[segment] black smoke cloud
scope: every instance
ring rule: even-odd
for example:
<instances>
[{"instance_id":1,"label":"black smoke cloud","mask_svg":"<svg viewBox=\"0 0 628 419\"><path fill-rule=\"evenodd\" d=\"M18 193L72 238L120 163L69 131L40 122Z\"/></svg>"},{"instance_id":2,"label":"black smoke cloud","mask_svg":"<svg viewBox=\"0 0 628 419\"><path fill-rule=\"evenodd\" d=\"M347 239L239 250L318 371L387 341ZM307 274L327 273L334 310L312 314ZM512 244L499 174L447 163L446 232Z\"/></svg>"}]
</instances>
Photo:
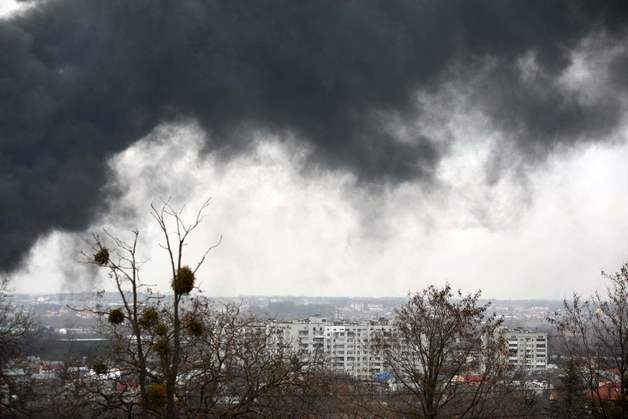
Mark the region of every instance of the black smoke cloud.
<instances>
[{"instance_id":1,"label":"black smoke cloud","mask_svg":"<svg viewBox=\"0 0 628 419\"><path fill-rule=\"evenodd\" d=\"M422 115L415 96L419 92L435 93L453 77L462 80L474 69L483 68L486 73L474 90L474 103L489 117L496 129L509 135L523 155L542 154L586 139L605 137L616 128L621 118L620 95L586 104L555 86L554 80L570 65L570 53L588 36L602 32L609 41L623 40L626 20L626 2L520 0L516 1L323 0L303 2L288 0L222 1L180 0L52 0L36 3L28 13L0 21L0 269L14 270L37 238L53 229L72 231L82 230L105 207L112 192L105 190L108 158L149 133L158 123L194 119L210 134L208 148L227 157L248 150L255 130L299 138L312 146L311 163L317 167L350 170L363 182L385 184L417 180L429 181L445 150L436 142L420 133L411 141L400 141L386 128L388 119L407 120ZM521 76L520 59L533 53L542 75L531 81ZM626 83L626 62L613 66L614 78L623 89Z\"/></svg>"}]
</instances>

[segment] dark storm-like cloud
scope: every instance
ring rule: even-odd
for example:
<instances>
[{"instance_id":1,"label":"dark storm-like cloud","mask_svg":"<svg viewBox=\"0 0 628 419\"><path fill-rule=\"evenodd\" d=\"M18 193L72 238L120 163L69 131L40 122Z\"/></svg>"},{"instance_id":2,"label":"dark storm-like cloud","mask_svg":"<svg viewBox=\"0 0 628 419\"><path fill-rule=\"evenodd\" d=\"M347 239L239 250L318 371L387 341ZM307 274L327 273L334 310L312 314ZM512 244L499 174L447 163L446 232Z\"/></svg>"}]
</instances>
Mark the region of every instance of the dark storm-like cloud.
<instances>
[{"instance_id":1,"label":"dark storm-like cloud","mask_svg":"<svg viewBox=\"0 0 628 419\"><path fill-rule=\"evenodd\" d=\"M74 231L84 229L105 204L112 191L105 191L108 158L150 132L158 123L194 119L210 134L208 148L227 157L247 150L253 137L245 132L255 130L298 137L312 146L311 164L325 168L348 170L363 182L389 184L417 180L429 182L445 150L436 141L420 134L410 141L401 141L385 127L390 119L407 120L422 115L416 100L417 92L434 93L454 76L462 80L474 69L484 68L486 73L473 91L474 102L489 117L496 129L508 134L521 152L533 157L586 139L606 137L616 128L621 118L620 95L624 93L626 62L612 67L618 94L587 104L556 86L555 80L570 64L570 54L587 36L603 32L609 41L623 39L626 20L625 2L523 0L519 1L373 1L320 1L82 0L41 1L25 14L0 22L0 229L3 238L0 250L0 269L14 270L37 238L53 229ZM527 54L533 54L541 76L531 79L523 77L519 61Z\"/></svg>"}]
</instances>

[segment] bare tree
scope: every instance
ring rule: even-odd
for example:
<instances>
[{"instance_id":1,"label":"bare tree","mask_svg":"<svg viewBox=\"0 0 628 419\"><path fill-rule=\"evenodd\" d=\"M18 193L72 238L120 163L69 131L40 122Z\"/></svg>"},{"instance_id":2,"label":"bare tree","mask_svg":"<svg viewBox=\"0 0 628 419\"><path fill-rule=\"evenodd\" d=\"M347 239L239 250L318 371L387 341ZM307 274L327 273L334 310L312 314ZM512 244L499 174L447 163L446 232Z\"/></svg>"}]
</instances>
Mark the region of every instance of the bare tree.
<instances>
[{"instance_id":1,"label":"bare tree","mask_svg":"<svg viewBox=\"0 0 628 419\"><path fill-rule=\"evenodd\" d=\"M112 337L113 347L113 364L124 373L137 377L139 383L140 397L143 406L149 406L146 393L149 371L147 364L148 348L144 338L144 331L142 325L143 313L150 308L150 301L146 301L141 297L148 285L142 282L140 274L143 261L138 258L138 247L139 232L134 230L131 234L131 240L127 242L105 230L104 236L94 235L93 240L94 253L92 262L106 270L116 287L122 302L122 307L103 312L99 306L95 310L97 314L106 315L111 328L109 331ZM108 374L110 365L100 363L94 365L94 372L99 375ZM101 394L106 401L110 399ZM135 404L132 399L129 404ZM95 390L100 392L99 387Z\"/></svg>"},{"instance_id":2,"label":"bare tree","mask_svg":"<svg viewBox=\"0 0 628 419\"><path fill-rule=\"evenodd\" d=\"M242 313L237 305L216 306L202 296L190 294L196 286L196 275L211 250L218 246L221 240L205 249L194 265L186 264L185 250L191 235L199 226L209 202L205 201L190 223L185 221L182 210L174 210L168 202L151 206L151 214L162 232L160 247L167 253L173 297L159 297L149 292L149 285L143 282L140 274L145 261L139 259L137 249L139 233L134 231L129 242L124 241L106 231L103 235L94 237L92 262L107 270L122 299L120 308L92 310L104 317L112 340L111 356L92 366L93 374L80 380L79 393L90 399L95 411L102 412L107 409L131 417L138 414L174 418L178 416L203 417L291 417L298 411L305 417L323 404L313 402L311 394L320 394L326 383L322 360L299 356L288 343L276 338L278 331L270 322ZM139 399L125 386L133 376L139 378Z\"/></svg>"},{"instance_id":3,"label":"bare tree","mask_svg":"<svg viewBox=\"0 0 628 419\"><path fill-rule=\"evenodd\" d=\"M153 284L145 283L141 276L142 268L147 261L138 256L139 231L133 231L129 240L124 240L106 230L100 235L93 235L92 254L85 254L91 262L106 270L121 297L121 307L105 310L101 307L87 309L106 318L112 346L110 356L91 366L96 377L81 380L84 384L80 389L91 393L95 404L101 403L109 408L121 409L133 416L138 408L145 414L165 415L171 418L177 417L177 380L184 350L182 346L182 316L184 302L195 287L195 276L210 251L217 246L220 242L207 247L192 269L184 263L184 251L192 232L200 225L210 200L202 204L191 222L186 222L182 215L183 209L175 211L167 201L160 206L151 205L151 214L160 228L164 242L159 246L167 251L170 269L171 287L174 295L171 302L164 296L159 296L152 293ZM139 401L135 394L132 385L135 379L139 385ZM113 384L118 391L110 391Z\"/></svg>"},{"instance_id":4,"label":"bare tree","mask_svg":"<svg viewBox=\"0 0 628 419\"><path fill-rule=\"evenodd\" d=\"M602 276L611 283L604 294L596 293L589 299L584 299L575 293L570 301L564 300L563 309L550 317L549 321L555 325L574 370L579 374L579 380L585 384L586 392L584 396L590 403L589 409L596 418L628 417L628 403L626 402L628 381L628 264L624 264L619 271L613 274L602 272ZM613 370L615 374L609 373Z\"/></svg>"},{"instance_id":5,"label":"bare tree","mask_svg":"<svg viewBox=\"0 0 628 419\"><path fill-rule=\"evenodd\" d=\"M439 417L482 417L490 407L488 401L503 370L503 340L497 332L502 320L485 314L488 306L479 304L480 292L463 296L459 290L456 295L447 284L442 288L430 286L412 295L407 303L397 310L390 336L382 336L379 346L383 352L385 361L393 375L401 396L396 398L395 407L404 415L433 419ZM463 376L474 373L476 378L472 384L463 382Z\"/></svg>"},{"instance_id":6,"label":"bare tree","mask_svg":"<svg viewBox=\"0 0 628 419\"><path fill-rule=\"evenodd\" d=\"M172 277L172 288L174 292L174 297L172 311L172 332L164 337L163 344L165 350L161 353L164 372L166 380L166 394L167 416L172 419L177 416L175 401L177 379L180 365L181 349L181 308L182 300L194 289L195 274L202 265L210 251L220 244L221 237L217 243L207 247L200 259L192 268L184 263L184 250L190 235L202 222L204 212L212 201L208 200L202 204L191 222L186 222L182 216L183 208L176 212L167 201L158 207L151 204L151 214L160 227L164 242L160 245L167 253L169 258Z\"/></svg>"}]
</instances>

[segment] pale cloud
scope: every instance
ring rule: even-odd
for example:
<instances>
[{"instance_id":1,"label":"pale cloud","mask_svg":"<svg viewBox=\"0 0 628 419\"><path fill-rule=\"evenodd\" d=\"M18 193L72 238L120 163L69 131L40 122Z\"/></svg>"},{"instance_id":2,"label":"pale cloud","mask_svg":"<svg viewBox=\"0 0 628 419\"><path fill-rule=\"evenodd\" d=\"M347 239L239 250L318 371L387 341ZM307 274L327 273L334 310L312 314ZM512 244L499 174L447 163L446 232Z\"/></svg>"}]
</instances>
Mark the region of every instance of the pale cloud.
<instances>
[{"instance_id":1,"label":"pale cloud","mask_svg":"<svg viewBox=\"0 0 628 419\"><path fill-rule=\"evenodd\" d=\"M4 19L9 18L17 14L25 11L29 8L33 6L35 2L28 2L13 0L0 0L0 19Z\"/></svg>"},{"instance_id":2,"label":"pale cloud","mask_svg":"<svg viewBox=\"0 0 628 419\"><path fill-rule=\"evenodd\" d=\"M259 137L258 146L248 154L220 164L213 155L201 152L204 135L194 124L161 127L152 134L160 139L144 140L112 159L113 182L126 191L99 223L122 236L135 227L141 231L143 253L150 261L143 270L143 277L163 290L168 289L168 268L163 250L158 247L159 232L149 215L149 203L169 198L174 206L186 205L189 216L207 196L214 198L206 218L188 249L191 263L222 234L224 242L212 252L199 276L202 289L209 295L271 294L380 296L401 295L430 283L448 282L467 290L482 288L486 296L505 298L559 298L573 291L588 292L601 285L599 270L613 270L628 258L628 219L624 216L628 209L628 146L588 147L565 158L552 160L543 168L530 173L523 187L513 173L492 186L483 181L483 166L490 153L491 140L464 142L458 136L481 135L485 127L469 119L465 126L460 118L455 125L467 129L447 129L460 148L442 163L438 176L441 188L426 192L421 185L407 184L372 195L372 190L358 186L351 174L302 172L304 153L295 153L294 145L271 138ZM92 287L90 280L67 278L68 255L77 253L77 240L55 232L34 247L28 269L17 276L17 289L51 291ZM98 286L108 285L103 277ZM78 271L71 275L87 275Z\"/></svg>"}]
</instances>

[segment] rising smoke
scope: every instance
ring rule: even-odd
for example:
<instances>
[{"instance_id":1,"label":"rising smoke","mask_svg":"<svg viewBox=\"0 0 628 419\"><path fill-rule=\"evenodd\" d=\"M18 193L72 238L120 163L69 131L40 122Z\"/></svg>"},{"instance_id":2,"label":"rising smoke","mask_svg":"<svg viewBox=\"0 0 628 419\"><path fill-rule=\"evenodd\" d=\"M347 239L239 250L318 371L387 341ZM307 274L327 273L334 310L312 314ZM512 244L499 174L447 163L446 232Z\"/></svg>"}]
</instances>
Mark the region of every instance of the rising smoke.
<instances>
[{"instance_id":1,"label":"rising smoke","mask_svg":"<svg viewBox=\"0 0 628 419\"><path fill-rule=\"evenodd\" d=\"M55 229L70 231L85 229L116 192L106 189L107 159L146 135L159 124L194 119L208 134L207 149L227 159L251 148L257 131L305 141L312 149L309 163L315 167L351 171L361 182L390 185L417 180L429 183L447 147L422 133L401 141L390 128L390 121L420 119L423 110L416 99L418 93L434 93L453 82L468 85L471 101L526 159L535 160L578 143L604 140L618 128L623 114L622 100L628 86L628 61L622 54L609 67L614 94L587 100L556 82L571 64L573 51L589 37L602 34L609 47L625 39L627 2L521 0L517 1L403 1L299 1L119 0L50 0L37 3L24 14L0 21L0 229L3 241L0 251L0 269L14 270L39 236Z\"/></svg>"}]
</instances>

